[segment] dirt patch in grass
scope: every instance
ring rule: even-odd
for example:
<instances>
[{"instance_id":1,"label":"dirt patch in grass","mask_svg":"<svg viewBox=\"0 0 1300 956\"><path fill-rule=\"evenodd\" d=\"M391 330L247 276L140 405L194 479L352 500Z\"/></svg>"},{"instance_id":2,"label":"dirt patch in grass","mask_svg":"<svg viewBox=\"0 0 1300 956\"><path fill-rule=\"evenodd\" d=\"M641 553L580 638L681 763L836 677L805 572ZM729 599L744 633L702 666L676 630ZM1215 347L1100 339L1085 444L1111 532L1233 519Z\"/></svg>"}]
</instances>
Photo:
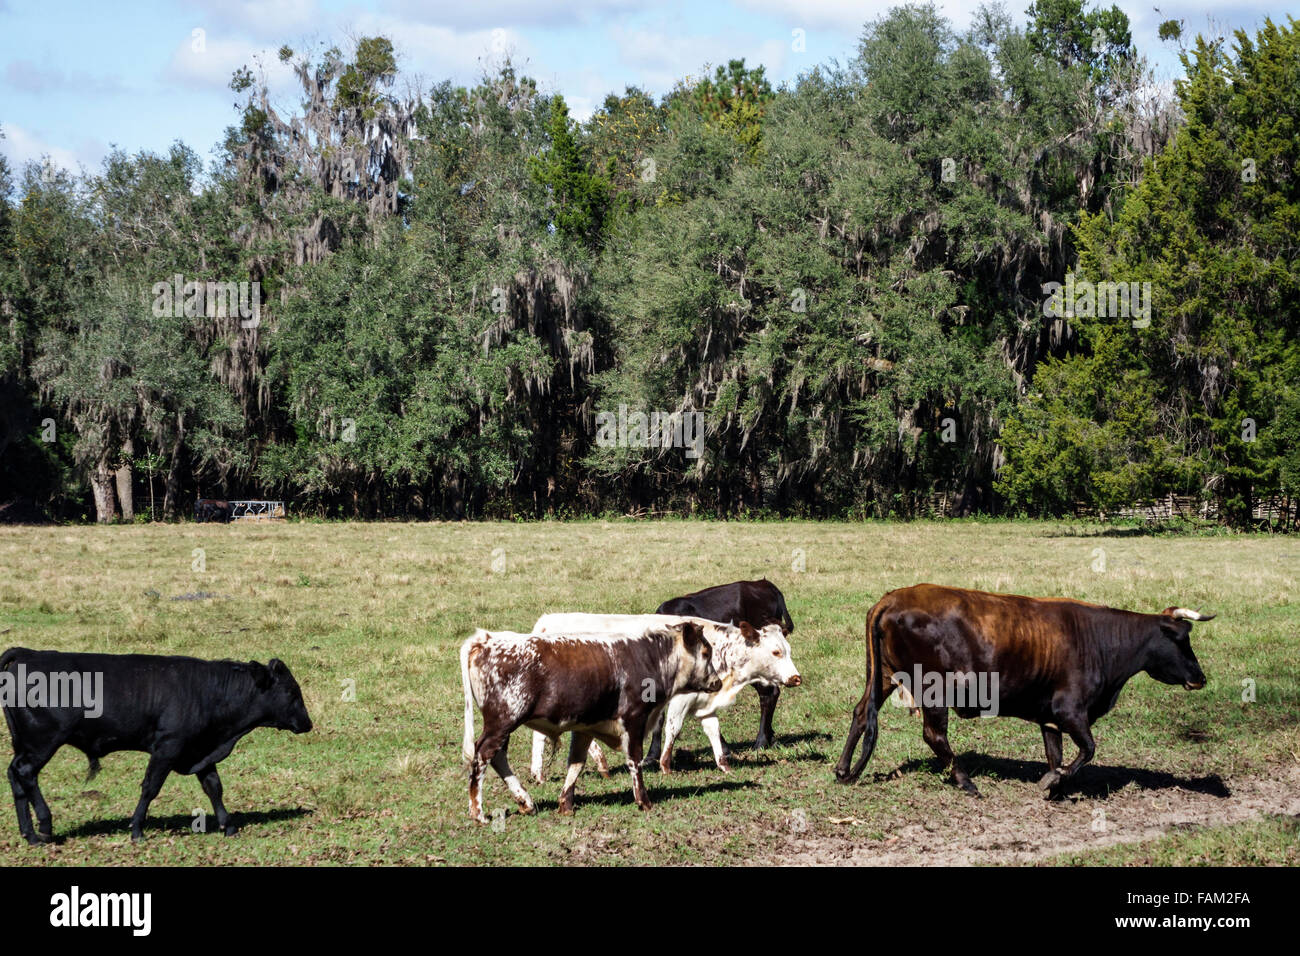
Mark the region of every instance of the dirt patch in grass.
<instances>
[{"instance_id":1,"label":"dirt patch in grass","mask_svg":"<svg viewBox=\"0 0 1300 956\"><path fill-rule=\"evenodd\" d=\"M1133 783L1101 800L1085 794L1057 802L1028 800L1022 785L967 802L965 810L904 823L875 840L863 831L871 825L850 817L826 821L844 830L843 834L791 840L773 856L754 861L763 865L968 865L1049 862L1052 857L1153 840L1166 835L1195 828L1228 826L1273 814L1300 815L1300 767L1292 766L1271 775L1224 779L1214 776L1192 782L1194 789L1178 785L1151 789Z\"/></svg>"}]
</instances>

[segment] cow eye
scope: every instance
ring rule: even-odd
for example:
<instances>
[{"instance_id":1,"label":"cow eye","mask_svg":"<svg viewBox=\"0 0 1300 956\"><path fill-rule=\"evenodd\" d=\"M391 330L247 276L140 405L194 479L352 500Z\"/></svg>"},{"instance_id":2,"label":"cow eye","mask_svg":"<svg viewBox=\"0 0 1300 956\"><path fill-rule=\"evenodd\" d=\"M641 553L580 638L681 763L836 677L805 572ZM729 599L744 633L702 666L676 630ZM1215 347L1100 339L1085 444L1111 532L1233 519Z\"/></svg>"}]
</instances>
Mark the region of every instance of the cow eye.
<instances>
[{"instance_id":1,"label":"cow eye","mask_svg":"<svg viewBox=\"0 0 1300 956\"><path fill-rule=\"evenodd\" d=\"M782 657L782 651L779 649L777 649L773 651L774 656L778 658Z\"/></svg>"}]
</instances>

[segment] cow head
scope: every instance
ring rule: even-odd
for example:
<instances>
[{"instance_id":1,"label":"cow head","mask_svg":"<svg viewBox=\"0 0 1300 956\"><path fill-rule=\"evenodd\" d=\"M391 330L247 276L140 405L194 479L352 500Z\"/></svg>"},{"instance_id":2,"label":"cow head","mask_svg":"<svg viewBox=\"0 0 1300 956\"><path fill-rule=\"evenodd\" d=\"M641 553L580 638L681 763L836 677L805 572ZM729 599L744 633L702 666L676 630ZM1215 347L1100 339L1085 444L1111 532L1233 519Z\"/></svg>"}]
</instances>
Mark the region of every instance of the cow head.
<instances>
[{"instance_id":1,"label":"cow head","mask_svg":"<svg viewBox=\"0 0 1300 956\"><path fill-rule=\"evenodd\" d=\"M745 644L746 652L738 667L733 668L737 682L752 682L768 686L799 686L802 682L802 678L792 660L790 646L779 624L769 624L756 631L748 622L741 622L739 628Z\"/></svg>"},{"instance_id":2,"label":"cow head","mask_svg":"<svg viewBox=\"0 0 1300 956\"><path fill-rule=\"evenodd\" d=\"M299 685L284 662L278 659L271 659L264 668L260 663L253 662L256 684L261 694L266 716L266 725L279 729L286 729L298 734L310 731L313 725L306 709Z\"/></svg>"},{"instance_id":3,"label":"cow head","mask_svg":"<svg viewBox=\"0 0 1300 956\"><path fill-rule=\"evenodd\" d=\"M678 693L688 691L715 693L722 688L722 681L714 668L712 660L713 649L703 635L703 627L692 621L687 621L673 626L673 630L679 632L683 657L681 665L678 670Z\"/></svg>"},{"instance_id":4,"label":"cow head","mask_svg":"<svg viewBox=\"0 0 1300 956\"><path fill-rule=\"evenodd\" d=\"M1187 609L1170 607L1160 615L1159 632L1148 641L1144 670L1153 678L1166 684L1180 684L1190 690L1200 689L1206 684L1206 678L1192 649L1190 642L1191 621L1209 621L1216 616L1212 614L1207 615Z\"/></svg>"}]
</instances>

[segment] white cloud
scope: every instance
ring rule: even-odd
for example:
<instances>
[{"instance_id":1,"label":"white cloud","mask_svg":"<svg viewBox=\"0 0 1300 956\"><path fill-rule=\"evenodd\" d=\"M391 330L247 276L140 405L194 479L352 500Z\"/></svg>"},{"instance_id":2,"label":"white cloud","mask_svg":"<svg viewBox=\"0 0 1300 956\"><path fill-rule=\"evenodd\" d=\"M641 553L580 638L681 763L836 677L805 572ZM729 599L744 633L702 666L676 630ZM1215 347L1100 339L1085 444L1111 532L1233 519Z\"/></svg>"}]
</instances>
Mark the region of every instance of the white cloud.
<instances>
[{"instance_id":1,"label":"white cloud","mask_svg":"<svg viewBox=\"0 0 1300 956\"><path fill-rule=\"evenodd\" d=\"M518 64L530 59L532 48L522 34L515 30L503 27L466 30L408 20L386 14L361 14L353 22L353 33L363 36L383 35L391 39L399 61L399 70L403 75L420 74L427 79L435 81L451 78L467 81L476 79L487 65L508 56Z\"/></svg>"},{"instance_id":2,"label":"white cloud","mask_svg":"<svg viewBox=\"0 0 1300 956\"><path fill-rule=\"evenodd\" d=\"M47 156L52 165L77 173L81 165L91 168L97 167L108 151L104 144L91 140L84 141L74 150L52 145L36 133L18 125L6 123L0 125L3 137L0 141L0 150L7 158L16 181L20 177L23 166L29 162L41 162Z\"/></svg>"},{"instance_id":3,"label":"white cloud","mask_svg":"<svg viewBox=\"0 0 1300 956\"><path fill-rule=\"evenodd\" d=\"M279 95L293 88L294 80L291 67L279 61L276 49L237 38L206 33L198 45L193 38L187 37L176 46L164 72L165 79L196 89L227 90L233 71L246 66L257 72L263 70L272 92Z\"/></svg>"},{"instance_id":4,"label":"white cloud","mask_svg":"<svg viewBox=\"0 0 1300 956\"><path fill-rule=\"evenodd\" d=\"M274 0L197 0L193 26L212 32L223 32L253 37L279 45L305 31L313 31L320 27L325 18L316 0Z\"/></svg>"},{"instance_id":5,"label":"white cloud","mask_svg":"<svg viewBox=\"0 0 1300 956\"><path fill-rule=\"evenodd\" d=\"M646 8L640 0L494 0L460 3L429 3L425 0L387 0L383 8L405 21L452 27L494 28L525 25L549 27L568 26L602 20L608 17L642 12Z\"/></svg>"},{"instance_id":6,"label":"white cloud","mask_svg":"<svg viewBox=\"0 0 1300 956\"><path fill-rule=\"evenodd\" d=\"M712 70L732 59L743 58L749 67L764 66L769 76L780 76L791 48L788 38L768 39L739 35L717 36L691 36L663 25L652 29L610 28L610 35L617 47L621 64L631 68L621 82L637 84L662 94L668 91L678 79L701 76L706 65Z\"/></svg>"},{"instance_id":7,"label":"white cloud","mask_svg":"<svg viewBox=\"0 0 1300 956\"><path fill-rule=\"evenodd\" d=\"M802 0L735 0L737 6L787 21L791 28L809 28L828 29L847 33L851 38L857 38L866 23L887 14L891 8L901 5L905 0ZM935 3L941 13L951 21L956 29L963 30L969 25L971 15L983 4L984 0L939 0ZM1015 17L1018 1L1005 4Z\"/></svg>"},{"instance_id":8,"label":"white cloud","mask_svg":"<svg viewBox=\"0 0 1300 956\"><path fill-rule=\"evenodd\" d=\"M65 72L58 68L48 65L38 65L30 60L20 59L6 63L3 73L3 84L22 93L38 95L61 91L75 90L84 95L98 95L123 92L125 88L121 81L111 76L94 76L81 71Z\"/></svg>"}]
</instances>

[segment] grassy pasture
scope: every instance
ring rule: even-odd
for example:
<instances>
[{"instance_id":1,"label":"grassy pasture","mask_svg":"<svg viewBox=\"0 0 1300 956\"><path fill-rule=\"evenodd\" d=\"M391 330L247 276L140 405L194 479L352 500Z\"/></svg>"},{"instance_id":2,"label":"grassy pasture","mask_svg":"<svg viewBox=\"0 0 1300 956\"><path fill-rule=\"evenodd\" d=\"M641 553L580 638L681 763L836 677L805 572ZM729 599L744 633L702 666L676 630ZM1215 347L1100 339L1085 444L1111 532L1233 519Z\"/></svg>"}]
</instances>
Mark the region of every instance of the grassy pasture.
<instances>
[{"instance_id":1,"label":"grassy pasture","mask_svg":"<svg viewBox=\"0 0 1300 956\"><path fill-rule=\"evenodd\" d=\"M316 729L307 735L255 730L221 766L227 804L244 829L236 838L190 832L193 809L210 809L195 779L172 776L152 808L144 844L131 846L126 828L147 759L143 754L111 754L91 784L80 752L65 747L41 775L60 844L28 849L8 808L0 828L0 859L9 864L293 864L736 863L850 859L926 863L926 840L977 846L980 860L1002 862L1000 845L984 835L995 826L1034 853L1042 826L1073 835L1063 862L1295 861L1293 825L1277 820L1160 834L1131 851L1093 847L1099 810L1111 840L1159 828L1164 797L1183 792L1227 807L1238 782L1291 781L1300 765L1300 540L1262 536L1154 536L1056 523L580 522L566 523L311 524L0 528L0 646L286 660L301 683ZM475 626L525 630L543 610L650 611L664 598L712 584L765 575L782 587L795 623L792 645L806 684L783 693L775 721L780 747L760 754L748 751L757 725L756 695L747 692L721 722L735 753L731 775L716 771L698 723L687 721L673 775L648 774L653 811L637 811L622 767L606 781L589 769L580 782L576 817L556 814L562 759L544 786L525 780L540 813L523 817L491 770L484 806L509 811L494 827L470 823L460 748L463 710L456 649ZM838 786L831 772L863 681L863 618L884 591L921 581L1038 595L1062 595L1147 612L1177 604L1220 613L1219 620L1194 627L1193 644L1211 683L1195 694L1136 676L1112 713L1095 726L1098 751L1073 800L1048 806L1033 783L1045 770L1038 728L1012 719L951 721L949 738L985 796L973 801L936 772L915 716L886 705L877 753L857 786ZM526 769L529 732L510 743L515 771ZM1244 680L1254 681L1255 702L1242 703ZM344 700L345 681L355 681L355 701Z\"/></svg>"}]
</instances>

